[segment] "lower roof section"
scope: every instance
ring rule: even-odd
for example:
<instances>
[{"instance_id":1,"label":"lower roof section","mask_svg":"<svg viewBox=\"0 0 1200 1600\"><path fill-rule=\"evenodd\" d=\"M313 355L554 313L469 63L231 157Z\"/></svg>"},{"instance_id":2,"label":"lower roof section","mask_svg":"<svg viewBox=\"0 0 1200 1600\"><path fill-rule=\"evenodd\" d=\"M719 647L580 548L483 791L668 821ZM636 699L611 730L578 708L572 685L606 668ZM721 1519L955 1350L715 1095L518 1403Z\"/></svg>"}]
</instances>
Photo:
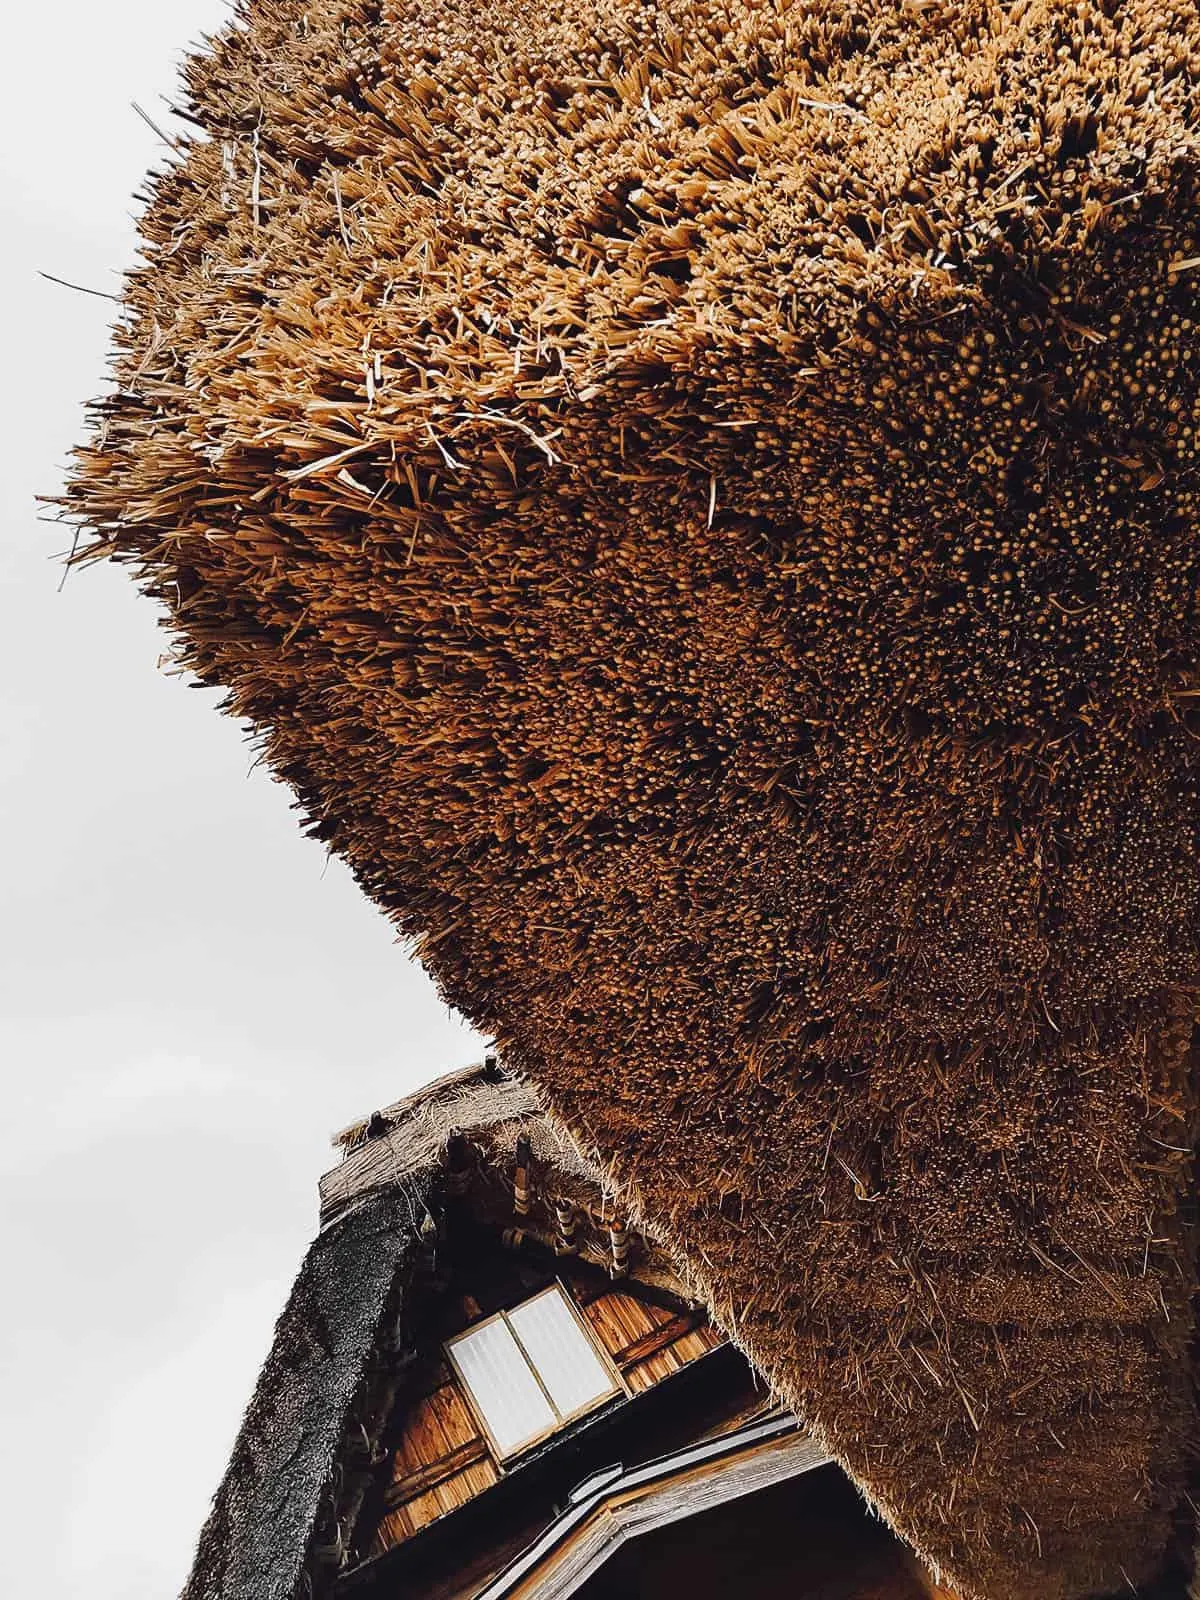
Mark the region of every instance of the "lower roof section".
<instances>
[{"instance_id":1,"label":"lower roof section","mask_svg":"<svg viewBox=\"0 0 1200 1600\"><path fill-rule=\"evenodd\" d=\"M702 1441L628 1471L617 1468L599 1474L573 1491L567 1509L528 1550L478 1593L481 1600L567 1600L628 1541L829 1463L830 1457L787 1415L777 1415Z\"/></svg>"}]
</instances>

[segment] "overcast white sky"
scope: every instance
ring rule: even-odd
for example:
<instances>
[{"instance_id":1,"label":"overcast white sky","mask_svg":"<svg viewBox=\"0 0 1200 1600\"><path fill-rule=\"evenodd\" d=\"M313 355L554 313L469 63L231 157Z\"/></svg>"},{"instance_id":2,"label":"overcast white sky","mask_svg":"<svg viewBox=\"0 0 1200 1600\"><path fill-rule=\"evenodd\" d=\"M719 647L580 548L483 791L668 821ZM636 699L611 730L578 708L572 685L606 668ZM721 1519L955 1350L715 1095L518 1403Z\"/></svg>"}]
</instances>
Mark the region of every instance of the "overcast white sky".
<instances>
[{"instance_id":1,"label":"overcast white sky","mask_svg":"<svg viewBox=\"0 0 1200 1600\"><path fill-rule=\"evenodd\" d=\"M54 492L85 401L101 384L113 304L45 283L39 270L112 292L133 252L132 192L164 151L129 106L135 100L160 119L181 50L228 15L219 0L46 0L5 8L0 133L0 303L5 308L0 485L0 807L5 857L0 919L0 1070L7 1127L0 1143L0 1509L4 1596L29 1600L169 1600L177 1591L272 1327L315 1221L315 1186L335 1128L478 1053L479 1041L445 1008L340 867L299 834L286 792L255 770L238 726L214 714L212 697L155 671L163 644L152 607L114 570L77 571L58 594L63 531L37 521L34 494Z\"/></svg>"}]
</instances>

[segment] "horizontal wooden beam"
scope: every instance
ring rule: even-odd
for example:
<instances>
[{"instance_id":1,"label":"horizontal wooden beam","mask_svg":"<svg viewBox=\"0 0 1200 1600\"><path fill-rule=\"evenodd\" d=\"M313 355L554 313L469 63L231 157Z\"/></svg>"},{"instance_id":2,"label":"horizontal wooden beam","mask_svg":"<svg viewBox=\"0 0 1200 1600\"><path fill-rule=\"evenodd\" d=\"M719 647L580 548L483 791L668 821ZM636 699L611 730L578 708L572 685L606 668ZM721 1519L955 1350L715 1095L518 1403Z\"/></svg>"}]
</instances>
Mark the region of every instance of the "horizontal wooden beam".
<instances>
[{"instance_id":1,"label":"horizontal wooden beam","mask_svg":"<svg viewBox=\"0 0 1200 1600\"><path fill-rule=\"evenodd\" d=\"M699 1326L706 1320L703 1312L682 1312L667 1322L639 1337L626 1347L616 1352L613 1357L623 1372L632 1366L658 1353Z\"/></svg>"},{"instance_id":2,"label":"horizontal wooden beam","mask_svg":"<svg viewBox=\"0 0 1200 1600\"><path fill-rule=\"evenodd\" d=\"M384 1502L387 1510L394 1510L432 1489L478 1461L488 1458L489 1453L485 1441L480 1437L468 1441L452 1450L439 1460L392 1483L385 1493Z\"/></svg>"}]
</instances>

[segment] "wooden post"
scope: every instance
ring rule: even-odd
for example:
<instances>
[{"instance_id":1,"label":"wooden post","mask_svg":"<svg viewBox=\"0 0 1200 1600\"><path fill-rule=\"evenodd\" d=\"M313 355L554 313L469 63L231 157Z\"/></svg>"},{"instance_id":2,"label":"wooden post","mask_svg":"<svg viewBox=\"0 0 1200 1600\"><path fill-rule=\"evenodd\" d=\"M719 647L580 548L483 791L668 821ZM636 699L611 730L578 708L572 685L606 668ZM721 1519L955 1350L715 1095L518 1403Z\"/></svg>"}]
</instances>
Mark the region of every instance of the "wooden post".
<instances>
[{"instance_id":1,"label":"wooden post","mask_svg":"<svg viewBox=\"0 0 1200 1600\"><path fill-rule=\"evenodd\" d=\"M519 1217L529 1216L531 1196L531 1166L532 1162L531 1149L528 1138L523 1135L517 1139L513 1205L514 1213Z\"/></svg>"},{"instance_id":2,"label":"wooden post","mask_svg":"<svg viewBox=\"0 0 1200 1600\"><path fill-rule=\"evenodd\" d=\"M627 1274L629 1261L629 1245L628 1230L624 1220L614 1219L608 1228L611 1250L610 1274L615 1279L622 1278Z\"/></svg>"},{"instance_id":3,"label":"wooden post","mask_svg":"<svg viewBox=\"0 0 1200 1600\"><path fill-rule=\"evenodd\" d=\"M574 1206L568 1199L556 1198L554 1203L556 1223L555 1253L560 1256L573 1255L578 1253L576 1210Z\"/></svg>"}]
</instances>

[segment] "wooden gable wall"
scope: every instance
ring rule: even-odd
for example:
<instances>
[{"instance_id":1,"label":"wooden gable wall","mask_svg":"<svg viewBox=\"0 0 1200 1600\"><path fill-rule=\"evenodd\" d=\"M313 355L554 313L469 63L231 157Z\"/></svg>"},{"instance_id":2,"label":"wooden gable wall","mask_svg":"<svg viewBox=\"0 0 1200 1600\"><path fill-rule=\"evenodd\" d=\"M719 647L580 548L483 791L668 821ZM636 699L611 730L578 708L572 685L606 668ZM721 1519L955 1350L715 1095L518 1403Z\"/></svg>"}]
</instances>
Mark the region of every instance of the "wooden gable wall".
<instances>
[{"instance_id":1,"label":"wooden gable wall","mask_svg":"<svg viewBox=\"0 0 1200 1600\"><path fill-rule=\"evenodd\" d=\"M404 1388L404 1419L390 1452L382 1514L367 1550L375 1557L404 1542L422 1528L473 1499L498 1481L501 1476L456 1375L440 1354L429 1359ZM724 1342L700 1310L675 1310L646 1301L620 1287L603 1288L567 1273L562 1276L600 1346L610 1356L633 1395L641 1394Z\"/></svg>"}]
</instances>

